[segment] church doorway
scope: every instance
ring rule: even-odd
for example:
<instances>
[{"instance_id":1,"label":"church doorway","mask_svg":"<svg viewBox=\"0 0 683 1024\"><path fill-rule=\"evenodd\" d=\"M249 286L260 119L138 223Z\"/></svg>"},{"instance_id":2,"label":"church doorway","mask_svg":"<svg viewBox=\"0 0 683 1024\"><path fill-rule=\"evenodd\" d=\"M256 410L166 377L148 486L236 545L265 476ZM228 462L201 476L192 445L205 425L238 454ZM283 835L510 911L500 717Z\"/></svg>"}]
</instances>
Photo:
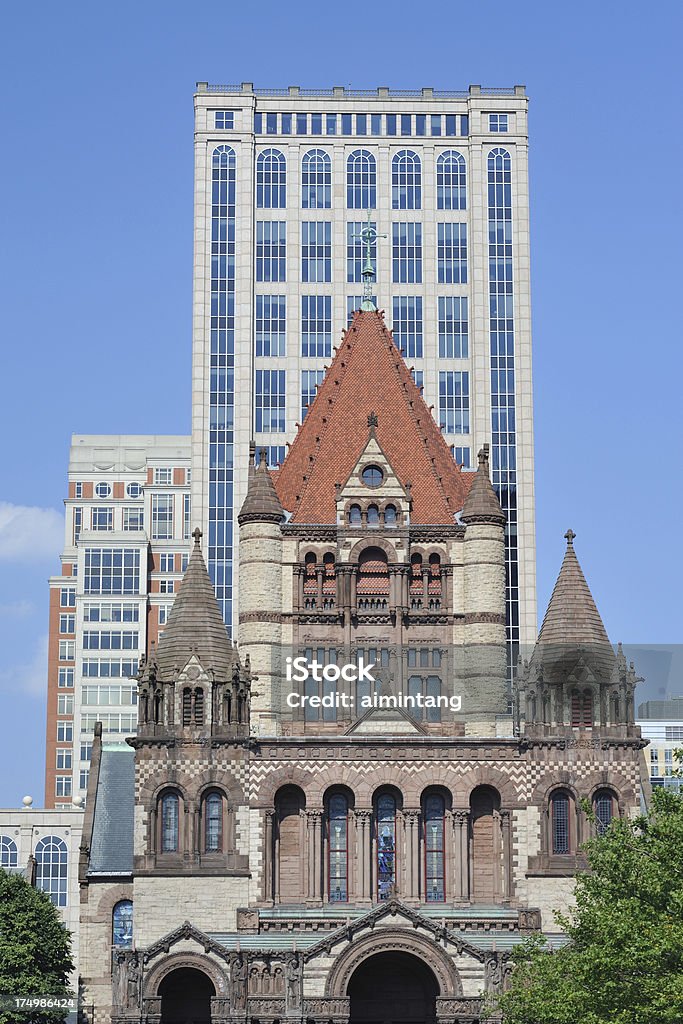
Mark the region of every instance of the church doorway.
<instances>
[{"instance_id":1,"label":"church doorway","mask_svg":"<svg viewBox=\"0 0 683 1024\"><path fill-rule=\"evenodd\" d=\"M158 993L161 997L161 1024L211 1024L211 997L215 995L215 987L206 974L196 968L180 967L168 974L159 985Z\"/></svg>"},{"instance_id":2,"label":"church doorway","mask_svg":"<svg viewBox=\"0 0 683 1024\"><path fill-rule=\"evenodd\" d=\"M354 972L349 982L347 992L350 999L350 1024L433 1024L436 1018L436 998L439 994L439 987L433 972L421 959L407 952L396 951L376 954L362 962Z\"/></svg>"}]
</instances>

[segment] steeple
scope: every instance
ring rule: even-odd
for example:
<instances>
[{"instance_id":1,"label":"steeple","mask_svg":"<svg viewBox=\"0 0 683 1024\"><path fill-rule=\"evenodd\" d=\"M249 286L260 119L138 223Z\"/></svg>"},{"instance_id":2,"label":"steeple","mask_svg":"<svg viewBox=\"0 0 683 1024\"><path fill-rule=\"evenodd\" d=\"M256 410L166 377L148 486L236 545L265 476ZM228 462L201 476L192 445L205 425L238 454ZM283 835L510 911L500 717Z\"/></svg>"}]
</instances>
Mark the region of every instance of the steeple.
<instances>
[{"instance_id":1,"label":"steeple","mask_svg":"<svg viewBox=\"0 0 683 1024\"><path fill-rule=\"evenodd\" d=\"M158 682L174 682L194 654L205 671L211 673L216 680L229 681L239 660L230 640L217 603L213 587L200 548L201 531L197 528L194 532L194 547L186 570L156 651L142 669L140 678L145 679L153 675Z\"/></svg>"},{"instance_id":2,"label":"steeple","mask_svg":"<svg viewBox=\"0 0 683 1024\"><path fill-rule=\"evenodd\" d=\"M267 451L264 447L259 452L259 462L256 470L250 472L247 494L239 513L238 520L240 526L248 522L266 522L281 523L284 517L284 513L267 466Z\"/></svg>"},{"instance_id":3,"label":"steeple","mask_svg":"<svg viewBox=\"0 0 683 1024\"><path fill-rule=\"evenodd\" d=\"M492 522L504 524L505 517L497 496L490 481L489 472L489 445L485 444L478 454L478 469L471 486L463 507L460 518L466 523L479 523Z\"/></svg>"},{"instance_id":4,"label":"steeple","mask_svg":"<svg viewBox=\"0 0 683 1024\"><path fill-rule=\"evenodd\" d=\"M565 647L607 648L612 653L608 636L576 555L574 544L575 534L570 528L565 535L567 542L565 554L541 628L538 639L538 646L559 645Z\"/></svg>"}]
</instances>

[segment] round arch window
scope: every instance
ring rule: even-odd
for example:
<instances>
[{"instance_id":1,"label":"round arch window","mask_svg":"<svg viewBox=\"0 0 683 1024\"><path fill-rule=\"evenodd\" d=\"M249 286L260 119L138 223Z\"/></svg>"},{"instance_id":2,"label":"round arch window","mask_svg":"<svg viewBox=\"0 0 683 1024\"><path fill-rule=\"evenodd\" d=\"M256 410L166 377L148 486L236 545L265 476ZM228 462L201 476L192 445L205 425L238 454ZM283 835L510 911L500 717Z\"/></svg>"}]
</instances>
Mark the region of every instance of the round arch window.
<instances>
[{"instance_id":1,"label":"round arch window","mask_svg":"<svg viewBox=\"0 0 683 1024\"><path fill-rule=\"evenodd\" d=\"M365 485L369 487L376 487L380 486L384 478L383 470L379 466L372 464L365 467L362 471L362 480Z\"/></svg>"}]
</instances>

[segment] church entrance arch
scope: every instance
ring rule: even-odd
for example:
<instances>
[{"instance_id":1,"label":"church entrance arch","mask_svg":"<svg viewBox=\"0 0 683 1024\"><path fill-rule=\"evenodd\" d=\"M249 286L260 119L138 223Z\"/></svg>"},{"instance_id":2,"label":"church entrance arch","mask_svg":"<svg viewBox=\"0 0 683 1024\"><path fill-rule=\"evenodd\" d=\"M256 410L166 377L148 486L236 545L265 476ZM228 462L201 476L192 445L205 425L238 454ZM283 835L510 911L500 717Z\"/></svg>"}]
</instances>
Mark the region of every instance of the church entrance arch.
<instances>
[{"instance_id":1,"label":"church entrance arch","mask_svg":"<svg viewBox=\"0 0 683 1024\"><path fill-rule=\"evenodd\" d=\"M179 967L167 974L159 984L158 993L161 998L161 1024L211 1024L211 998L216 992L213 982L203 971L193 967Z\"/></svg>"},{"instance_id":2,"label":"church entrance arch","mask_svg":"<svg viewBox=\"0 0 683 1024\"><path fill-rule=\"evenodd\" d=\"M413 954L400 950L392 950L378 953L365 959L354 971L349 981L347 991L350 1001L350 1024L430 1024L436 1020L436 998L441 992L435 975L425 962Z\"/></svg>"}]
</instances>

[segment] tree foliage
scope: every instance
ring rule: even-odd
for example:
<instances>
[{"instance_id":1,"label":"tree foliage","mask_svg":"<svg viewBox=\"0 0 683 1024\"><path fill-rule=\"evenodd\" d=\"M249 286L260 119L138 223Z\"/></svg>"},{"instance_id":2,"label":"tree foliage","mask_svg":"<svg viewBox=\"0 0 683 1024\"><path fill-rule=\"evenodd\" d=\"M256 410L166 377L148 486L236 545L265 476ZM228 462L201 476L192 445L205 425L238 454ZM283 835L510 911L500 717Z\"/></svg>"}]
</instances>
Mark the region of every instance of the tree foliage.
<instances>
[{"instance_id":1,"label":"tree foliage","mask_svg":"<svg viewBox=\"0 0 683 1024\"><path fill-rule=\"evenodd\" d=\"M575 890L576 906L569 916L557 915L557 921L569 938L567 945L553 952L538 937L522 945L513 956L516 963L509 991L500 997L497 1009L506 1024L681 1024L683 1020L683 796L664 789L656 789L650 814L634 819L615 819L606 832L585 844L590 871L579 876Z\"/></svg>"},{"instance_id":2,"label":"tree foliage","mask_svg":"<svg viewBox=\"0 0 683 1024\"><path fill-rule=\"evenodd\" d=\"M31 886L21 875L8 873L0 868L0 993L4 995L33 996L65 996L69 994L68 976L74 967L71 954L71 937L61 920L58 912L47 895ZM55 1024L64 1020L65 1014L42 1010L19 1014L15 1011L0 1009L0 1024L15 1024L19 1021L34 1024Z\"/></svg>"}]
</instances>

